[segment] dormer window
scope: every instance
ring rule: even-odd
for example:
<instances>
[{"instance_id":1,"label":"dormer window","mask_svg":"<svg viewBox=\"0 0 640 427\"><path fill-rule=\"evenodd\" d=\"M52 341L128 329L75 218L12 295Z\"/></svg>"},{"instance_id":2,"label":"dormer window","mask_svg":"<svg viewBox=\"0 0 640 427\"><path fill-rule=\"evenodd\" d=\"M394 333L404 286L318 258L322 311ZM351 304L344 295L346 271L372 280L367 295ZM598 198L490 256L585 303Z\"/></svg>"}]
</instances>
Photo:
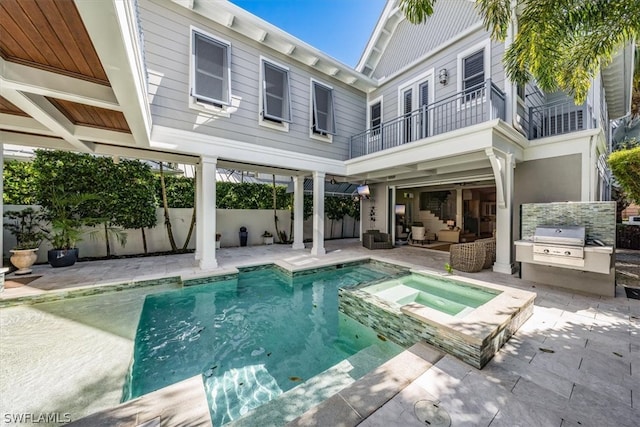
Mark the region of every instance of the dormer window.
<instances>
[{"instance_id":1,"label":"dormer window","mask_svg":"<svg viewBox=\"0 0 640 427\"><path fill-rule=\"evenodd\" d=\"M205 34L196 30L192 30L192 66L191 95L194 101L199 104L209 105L222 110L231 104L230 53L230 43L221 40Z\"/></svg>"}]
</instances>

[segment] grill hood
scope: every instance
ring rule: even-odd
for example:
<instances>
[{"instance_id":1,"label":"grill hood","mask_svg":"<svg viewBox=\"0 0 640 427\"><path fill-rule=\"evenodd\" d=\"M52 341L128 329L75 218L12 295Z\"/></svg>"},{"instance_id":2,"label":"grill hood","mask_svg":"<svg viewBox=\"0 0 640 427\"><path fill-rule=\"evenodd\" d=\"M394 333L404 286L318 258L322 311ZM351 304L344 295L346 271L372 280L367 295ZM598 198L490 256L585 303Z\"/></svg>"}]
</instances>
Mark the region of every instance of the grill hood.
<instances>
[{"instance_id":1,"label":"grill hood","mask_svg":"<svg viewBox=\"0 0 640 427\"><path fill-rule=\"evenodd\" d=\"M534 243L552 245L560 245L582 247L585 245L585 227L577 226L541 226L536 227L535 234L533 238Z\"/></svg>"}]
</instances>

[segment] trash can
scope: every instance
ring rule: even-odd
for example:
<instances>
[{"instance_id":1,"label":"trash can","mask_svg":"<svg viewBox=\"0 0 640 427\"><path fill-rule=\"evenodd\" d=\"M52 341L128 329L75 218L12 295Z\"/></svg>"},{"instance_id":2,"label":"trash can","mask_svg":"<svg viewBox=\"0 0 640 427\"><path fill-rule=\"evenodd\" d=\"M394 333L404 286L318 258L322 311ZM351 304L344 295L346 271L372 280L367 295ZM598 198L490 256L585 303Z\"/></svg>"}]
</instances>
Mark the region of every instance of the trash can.
<instances>
[{"instance_id":1,"label":"trash can","mask_svg":"<svg viewBox=\"0 0 640 427\"><path fill-rule=\"evenodd\" d=\"M240 227L239 235L240 241L240 246L247 246L248 233L246 227L242 226L243 227Z\"/></svg>"}]
</instances>

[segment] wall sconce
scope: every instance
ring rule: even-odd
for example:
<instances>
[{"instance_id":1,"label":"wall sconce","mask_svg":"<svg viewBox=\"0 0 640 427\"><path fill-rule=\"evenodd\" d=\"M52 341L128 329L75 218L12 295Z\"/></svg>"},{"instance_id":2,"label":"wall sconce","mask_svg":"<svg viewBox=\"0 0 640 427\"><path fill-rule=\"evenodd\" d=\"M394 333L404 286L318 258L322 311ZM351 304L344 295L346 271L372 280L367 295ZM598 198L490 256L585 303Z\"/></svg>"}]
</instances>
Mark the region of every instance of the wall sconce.
<instances>
[{"instance_id":1,"label":"wall sconce","mask_svg":"<svg viewBox=\"0 0 640 427\"><path fill-rule=\"evenodd\" d=\"M439 79L439 81L442 85L446 85L448 81L448 77L449 77L447 69L444 68L440 70L438 75Z\"/></svg>"},{"instance_id":2,"label":"wall sconce","mask_svg":"<svg viewBox=\"0 0 640 427\"><path fill-rule=\"evenodd\" d=\"M451 230L453 229L455 225L455 221L453 220L447 220L446 223L449 229Z\"/></svg>"}]
</instances>

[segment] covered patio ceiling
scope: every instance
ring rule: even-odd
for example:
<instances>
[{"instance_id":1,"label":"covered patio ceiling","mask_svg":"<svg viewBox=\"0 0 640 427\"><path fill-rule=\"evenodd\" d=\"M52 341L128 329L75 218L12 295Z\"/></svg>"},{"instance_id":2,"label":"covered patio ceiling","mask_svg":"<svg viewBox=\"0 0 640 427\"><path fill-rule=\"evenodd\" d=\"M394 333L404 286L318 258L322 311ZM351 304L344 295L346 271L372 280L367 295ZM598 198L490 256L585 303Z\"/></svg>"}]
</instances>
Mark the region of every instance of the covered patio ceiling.
<instances>
[{"instance_id":1,"label":"covered patio ceiling","mask_svg":"<svg viewBox=\"0 0 640 427\"><path fill-rule=\"evenodd\" d=\"M134 8L135 2L47 0L1 0L0 5L0 142L4 143L102 154L194 163L198 158L191 156L176 156L151 150L149 142L151 119L144 84L146 78L139 30Z\"/></svg>"}]
</instances>

